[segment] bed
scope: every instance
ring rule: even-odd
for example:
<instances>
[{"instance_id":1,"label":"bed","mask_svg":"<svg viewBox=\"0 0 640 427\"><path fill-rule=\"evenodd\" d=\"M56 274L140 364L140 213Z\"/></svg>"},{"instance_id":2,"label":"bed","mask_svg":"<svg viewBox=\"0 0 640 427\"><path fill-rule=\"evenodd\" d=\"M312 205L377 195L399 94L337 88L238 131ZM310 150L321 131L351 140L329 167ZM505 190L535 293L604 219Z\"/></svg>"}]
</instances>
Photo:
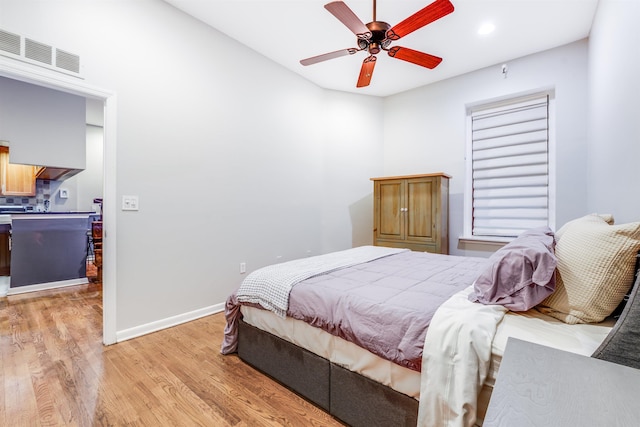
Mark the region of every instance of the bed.
<instances>
[{"instance_id":1,"label":"bed","mask_svg":"<svg viewBox=\"0 0 640 427\"><path fill-rule=\"evenodd\" d=\"M516 251L513 245L490 259L432 254L377 247L363 247L304 260L294 273L282 272L282 265L265 268L266 282L287 282L294 276L293 284L284 285L285 292L265 302L260 295L265 289L251 289L248 297L240 289L227 300L227 325L222 350L225 354L237 352L241 359L287 386L344 422L352 426L481 425L508 336L514 337L585 355L592 355L610 332L616 320L608 315L596 322L568 322L552 302L542 311L539 307L515 312L505 308L504 300L478 305L475 284L484 273L496 270L494 266ZM346 315L334 323L323 318L324 313L341 312ZM634 273L631 265L631 278L625 274L624 293L628 292ZM573 234L584 235L583 229L568 233L561 228L570 244ZM632 263L639 248L636 240L628 249L633 250ZM329 256L328 264L318 270L316 263ZM536 265L524 269L529 277L536 274ZM552 253L557 253L556 242L552 237ZM355 320L354 313L365 313L364 317ZM616 250L615 257L629 261ZM455 358L446 351L455 347ZM430 412L439 412L436 423ZM451 415L451 408L465 408ZM528 283L535 290L542 285ZM564 282L562 292L571 287ZM468 346L465 340L478 341ZM364 328L352 326L365 322ZM460 339L466 348L460 350ZM613 222L604 220L609 228Z\"/></svg>"}]
</instances>

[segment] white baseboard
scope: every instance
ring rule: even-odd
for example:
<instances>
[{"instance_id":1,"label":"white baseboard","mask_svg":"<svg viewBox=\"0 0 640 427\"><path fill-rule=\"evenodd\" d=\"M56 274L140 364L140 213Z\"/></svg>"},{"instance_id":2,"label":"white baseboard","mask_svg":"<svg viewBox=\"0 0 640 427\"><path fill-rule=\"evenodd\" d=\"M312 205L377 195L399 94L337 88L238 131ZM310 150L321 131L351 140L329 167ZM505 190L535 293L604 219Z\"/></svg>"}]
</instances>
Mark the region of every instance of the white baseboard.
<instances>
[{"instance_id":1,"label":"white baseboard","mask_svg":"<svg viewBox=\"0 0 640 427\"><path fill-rule=\"evenodd\" d=\"M211 306L185 313L131 328L116 332L116 342L120 342L165 329L181 324L189 322L203 317L224 311L225 303L220 303Z\"/></svg>"},{"instance_id":2,"label":"white baseboard","mask_svg":"<svg viewBox=\"0 0 640 427\"><path fill-rule=\"evenodd\" d=\"M17 287L7 289L7 295L14 295L29 292L39 291L52 289L83 284L89 283L88 279L85 277L81 278L73 279L30 285L28 285Z\"/></svg>"}]
</instances>

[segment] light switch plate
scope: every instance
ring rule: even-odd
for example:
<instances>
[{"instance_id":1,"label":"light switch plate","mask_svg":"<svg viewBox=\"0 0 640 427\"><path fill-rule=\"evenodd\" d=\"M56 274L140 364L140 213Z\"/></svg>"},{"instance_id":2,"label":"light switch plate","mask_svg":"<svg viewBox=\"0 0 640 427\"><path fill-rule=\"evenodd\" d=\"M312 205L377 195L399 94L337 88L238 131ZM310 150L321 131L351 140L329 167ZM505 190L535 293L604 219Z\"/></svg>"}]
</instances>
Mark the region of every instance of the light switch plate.
<instances>
[{"instance_id":1,"label":"light switch plate","mask_svg":"<svg viewBox=\"0 0 640 427\"><path fill-rule=\"evenodd\" d=\"M138 211L139 209L139 200L137 195L126 195L122 196L122 210L125 211Z\"/></svg>"},{"instance_id":2,"label":"light switch plate","mask_svg":"<svg viewBox=\"0 0 640 427\"><path fill-rule=\"evenodd\" d=\"M61 199L67 199L69 196L69 190L65 188L60 188L59 191L59 195Z\"/></svg>"}]
</instances>

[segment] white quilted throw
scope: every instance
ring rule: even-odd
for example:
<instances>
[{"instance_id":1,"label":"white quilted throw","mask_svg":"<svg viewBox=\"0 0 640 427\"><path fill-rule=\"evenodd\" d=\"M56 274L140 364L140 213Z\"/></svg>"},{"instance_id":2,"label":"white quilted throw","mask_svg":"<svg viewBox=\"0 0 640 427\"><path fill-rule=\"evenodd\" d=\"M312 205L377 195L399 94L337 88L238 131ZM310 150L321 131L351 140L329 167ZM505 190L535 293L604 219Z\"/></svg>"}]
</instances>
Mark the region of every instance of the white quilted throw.
<instances>
[{"instance_id":1,"label":"white quilted throw","mask_svg":"<svg viewBox=\"0 0 640 427\"><path fill-rule=\"evenodd\" d=\"M438 308L427 331L423 352L420 396L418 418L418 427L471 427L476 424L478 395L488 375L493 341L498 324L508 310L500 305L486 305L468 301L468 295L472 292L473 286L455 294Z\"/></svg>"},{"instance_id":2,"label":"white quilted throw","mask_svg":"<svg viewBox=\"0 0 640 427\"><path fill-rule=\"evenodd\" d=\"M362 246L355 248L331 253L272 265L257 270L248 275L242 283L236 293L238 302L258 304L264 308L271 311L284 318L288 308L290 291L294 285L306 279L319 275L391 255L408 250L375 246Z\"/></svg>"}]
</instances>

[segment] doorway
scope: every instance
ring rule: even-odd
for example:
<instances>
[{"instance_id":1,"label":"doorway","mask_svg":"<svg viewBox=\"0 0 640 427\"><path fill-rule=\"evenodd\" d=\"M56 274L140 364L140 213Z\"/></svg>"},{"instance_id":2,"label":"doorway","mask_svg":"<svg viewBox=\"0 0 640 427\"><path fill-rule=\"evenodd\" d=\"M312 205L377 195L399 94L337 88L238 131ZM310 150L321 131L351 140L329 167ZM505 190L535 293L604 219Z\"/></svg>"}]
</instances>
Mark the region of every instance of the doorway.
<instances>
[{"instance_id":1,"label":"doorway","mask_svg":"<svg viewBox=\"0 0 640 427\"><path fill-rule=\"evenodd\" d=\"M102 106L104 126L103 167L103 260L103 343L107 345L117 342L116 329L116 258L115 254L116 240L116 187L115 161L116 151L116 95L110 91L88 85L82 81L68 77L33 66L8 59L0 58L0 76L84 97Z\"/></svg>"}]
</instances>

